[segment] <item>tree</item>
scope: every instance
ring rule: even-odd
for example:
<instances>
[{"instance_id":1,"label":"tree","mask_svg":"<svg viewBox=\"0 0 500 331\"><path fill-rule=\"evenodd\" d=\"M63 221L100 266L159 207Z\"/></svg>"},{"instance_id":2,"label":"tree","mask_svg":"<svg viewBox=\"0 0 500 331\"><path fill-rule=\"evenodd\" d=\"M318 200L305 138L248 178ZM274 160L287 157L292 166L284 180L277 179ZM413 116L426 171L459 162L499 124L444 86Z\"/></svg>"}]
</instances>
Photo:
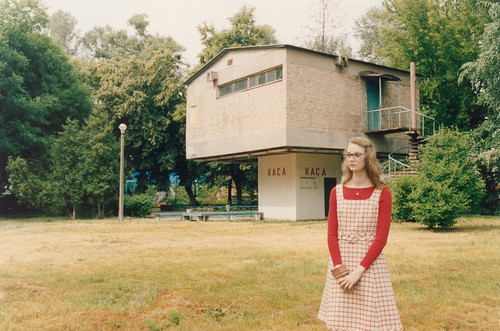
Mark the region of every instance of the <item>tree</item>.
<instances>
[{"instance_id":1,"label":"tree","mask_svg":"<svg viewBox=\"0 0 500 331\"><path fill-rule=\"evenodd\" d=\"M49 152L51 144L68 117L81 121L87 117L92 106L88 89L59 45L48 36L42 33L42 29L46 27L48 21L45 9L39 0L5 0L0 3L0 119L0 191L7 182L6 165L9 156L21 156L39 168L47 169L49 162Z\"/></svg>"},{"instance_id":2,"label":"tree","mask_svg":"<svg viewBox=\"0 0 500 331\"><path fill-rule=\"evenodd\" d=\"M489 107L494 117L500 117L500 78L498 72L498 68L500 68L500 3L496 2L483 2L489 7L488 11L491 21L486 27L481 42L480 53L477 59L474 61L466 63L462 66L462 73L460 77L461 81L468 79L472 82L473 86L478 94L480 102Z\"/></svg>"},{"instance_id":3,"label":"tree","mask_svg":"<svg viewBox=\"0 0 500 331\"><path fill-rule=\"evenodd\" d=\"M500 65L500 3L491 1L489 2L484 1L483 4L487 7L491 22L486 26L482 39L479 56L475 61L464 64L462 68L462 73L460 77L462 81L466 78L470 80L479 98L480 102L489 108L490 113L488 117L474 132L477 152L477 161L478 167L485 182L487 193L482 203L482 211L487 213L496 214L500 213L500 191L498 185L500 181L500 83L498 72Z\"/></svg>"},{"instance_id":4,"label":"tree","mask_svg":"<svg viewBox=\"0 0 500 331\"><path fill-rule=\"evenodd\" d=\"M111 127L109 119L105 117L105 112L96 112L87 120L85 125L81 126L76 120L70 120L63 126L63 130L55 140L51 148L50 164L47 171L41 171L22 158L9 158L8 166L10 187L11 192L17 196L20 202L42 207L49 213L58 215L65 211L73 219L84 213L91 216L96 214L86 210L89 205L97 205L97 218L104 215L105 200L115 195L118 185L119 169L119 143Z\"/></svg>"},{"instance_id":5,"label":"tree","mask_svg":"<svg viewBox=\"0 0 500 331\"><path fill-rule=\"evenodd\" d=\"M149 21L147 21L147 15L145 14L137 14L133 16L128 20L128 25L133 26L136 31L137 34L142 38L146 38L147 34L146 31L148 24L149 26Z\"/></svg>"},{"instance_id":6,"label":"tree","mask_svg":"<svg viewBox=\"0 0 500 331\"><path fill-rule=\"evenodd\" d=\"M343 13L340 5L340 1L336 0L316 0L315 4L317 8L314 9L316 13L313 17L314 23L307 28L310 30L310 35L305 43L305 47L324 53L335 54L339 54L343 56L351 56L352 50L347 41L346 33L343 29Z\"/></svg>"},{"instance_id":7,"label":"tree","mask_svg":"<svg viewBox=\"0 0 500 331\"><path fill-rule=\"evenodd\" d=\"M10 176L9 180L11 192L16 196L21 203L25 203L35 206L40 206L46 208L51 214L59 214L64 207L73 220L76 216L76 206L81 200L83 193L82 184L83 180L80 163L81 159L81 151L84 147L77 120L68 120L68 124L64 126L64 130L54 142L52 146L50 169L49 171L41 171L28 162L27 160L19 157L14 158L10 157L7 167Z\"/></svg>"},{"instance_id":8,"label":"tree","mask_svg":"<svg viewBox=\"0 0 500 331\"><path fill-rule=\"evenodd\" d=\"M475 142L474 150L476 153L475 161L482 178L485 183L486 194L484 198L481 202L481 207L480 212L483 214L500 214L500 131L500 118L496 117L492 117L483 122L473 133Z\"/></svg>"},{"instance_id":9,"label":"tree","mask_svg":"<svg viewBox=\"0 0 500 331\"><path fill-rule=\"evenodd\" d=\"M57 211L57 206L64 206L72 219L76 218L77 205L81 203L84 193L83 158L83 152L86 146L84 136L77 120L68 120L67 124L63 126L63 130L53 144L51 151L51 163L50 172L46 186L45 196L52 197L48 202L46 199L45 204Z\"/></svg>"},{"instance_id":10,"label":"tree","mask_svg":"<svg viewBox=\"0 0 500 331\"><path fill-rule=\"evenodd\" d=\"M90 57L95 59L104 58L124 58L133 55L147 60L151 58L156 51L167 49L177 56L185 49L170 37L166 37L150 34L147 30L149 23L145 14L138 14L131 17L128 21L128 25L134 28L136 35L129 35L126 30L116 30L108 25L101 27L95 27L86 33L82 39L82 48Z\"/></svg>"},{"instance_id":11,"label":"tree","mask_svg":"<svg viewBox=\"0 0 500 331\"><path fill-rule=\"evenodd\" d=\"M361 42L359 52L361 58L369 62L375 63L383 65L387 65L387 59L379 56L377 54L382 46L379 35L379 29L384 23L383 15L385 11L383 7L378 7L374 6L369 9L361 18L355 21L355 35Z\"/></svg>"},{"instance_id":12,"label":"tree","mask_svg":"<svg viewBox=\"0 0 500 331\"><path fill-rule=\"evenodd\" d=\"M95 28L84 36L84 43L97 59L104 58L110 59L105 61L101 60L94 62L88 71L88 77L95 91L94 96L103 106L103 111L107 111L113 128L121 122L127 123L128 127L126 137L126 153L131 156L127 163L137 175L139 191L143 191L150 185L154 185L160 190L168 190L171 174L176 174L188 193L193 205L197 204L196 198L192 190L192 184L199 176L198 169L200 165L185 158L185 93L181 82L186 68L181 59L182 47L169 37L153 36L147 32L148 23L146 14L139 14L129 19L128 24L134 27L137 34L130 36L123 30L115 32L111 27Z\"/></svg>"},{"instance_id":13,"label":"tree","mask_svg":"<svg viewBox=\"0 0 500 331\"><path fill-rule=\"evenodd\" d=\"M9 174L10 192L17 197L19 203L26 204L33 206L37 206L41 205L41 199L40 191L42 191L42 181L36 173L35 173L26 160L20 157L15 157L9 156L7 167L6 167Z\"/></svg>"},{"instance_id":14,"label":"tree","mask_svg":"<svg viewBox=\"0 0 500 331\"><path fill-rule=\"evenodd\" d=\"M55 40L60 43L65 52L70 56L75 56L78 51L79 37L75 31L76 26L78 22L76 18L69 13L62 10L58 10L49 17L49 21L48 26L50 36Z\"/></svg>"},{"instance_id":15,"label":"tree","mask_svg":"<svg viewBox=\"0 0 500 331\"><path fill-rule=\"evenodd\" d=\"M180 153L179 149L182 145L178 139L177 133L181 126L173 117L177 106L184 103L184 96L181 81L182 76L181 65L178 58L167 49L158 52L148 61L133 56L121 59L101 60L97 62L96 73L98 80L98 87L94 95L103 104L103 111L108 111L112 127L117 127L120 122L127 123L126 144L126 154L130 156L127 161L137 174L139 189L144 188L149 184L156 185L158 189L167 189L169 185L169 174L174 171L176 160Z\"/></svg>"},{"instance_id":16,"label":"tree","mask_svg":"<svg viewBox=\"0 0 500 331\"><path fill-rule=\"evenodd\" d=\"M209 61L225 48L242 46L263 45L277 43L274 33L274 29L267 25L256 25L254 14L255 8L244 6L239 11L229 18L231 25L230 29L216 30L213 24L204 23L198 26L198 30L201 36L201 42L205 46L198 56L200 59L200 66Z\"/></svg>"},{"instance_id":17,"label":"tree","mask_svg":"<svg viewBox=\"0 0 500 331\"><path fill-rule=\"evenodd\" d=\"M410 61L415 61L420 75L420 90L422 110L446 126L456 125L460 130L468 130L477 126L484 120L487 113L484 107L480 105L470 83L466 80L459 86L458 81L461 65L475 59L479 52L480 39L487 19L483 8L474 0L443 1L439 0L386 0L382 12L373 11L373 20L382 22L377 31L373 29L367 24L359 23L362 30L358 30L358 35L370 37L364 44L381 45L372 48L376 58L386 59L388 65L407 70ZM378 41L373 37L376 32Z\"/></svg>"},{"instance_id":18,"label":"tree","mask_svg":"<svg viewBox=\"0 0 500 331\"><path fill-rule=\"evenodd\" d=\"M119 162L120 146L116 134L117 128L112 126L113 122L110 119L107 113L96 107L84 126L82 130L84 148L82 150L81 160L82 176L84 180L82 184L84 192L97 204L97 217L101 217L105 215L105 211L106 203L116 196L119 180Z\"/></svg>"}]
</instances>

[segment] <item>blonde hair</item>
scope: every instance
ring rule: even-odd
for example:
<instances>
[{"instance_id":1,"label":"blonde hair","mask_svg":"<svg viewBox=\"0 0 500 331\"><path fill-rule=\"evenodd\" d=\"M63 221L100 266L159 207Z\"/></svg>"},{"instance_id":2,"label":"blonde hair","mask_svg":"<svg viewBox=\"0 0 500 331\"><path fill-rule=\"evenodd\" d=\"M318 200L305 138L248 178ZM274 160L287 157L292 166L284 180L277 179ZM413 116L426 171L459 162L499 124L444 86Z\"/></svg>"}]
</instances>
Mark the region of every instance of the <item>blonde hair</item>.
<instances>
[{"instance_id":1,"label":"blonde hair","mask_svg":"<svg viewBox=\"0 0 500 331\"><path fill-rule=\"evenodd\" d=\"M364 137L355 137L350 140L348 145L351 144L355 144L363 148L364 148L366 154L365 165L365 170L369 179L375 186L375 187L380 189L388 187L386 183L380 178L382 173L381 166L376 156L376 151L372 142L368 138ZM353 178L353 171L349 168L348 159L344 158L342 166L343 178L342 185L347 183Z\"/></svg>"}]
</instances>

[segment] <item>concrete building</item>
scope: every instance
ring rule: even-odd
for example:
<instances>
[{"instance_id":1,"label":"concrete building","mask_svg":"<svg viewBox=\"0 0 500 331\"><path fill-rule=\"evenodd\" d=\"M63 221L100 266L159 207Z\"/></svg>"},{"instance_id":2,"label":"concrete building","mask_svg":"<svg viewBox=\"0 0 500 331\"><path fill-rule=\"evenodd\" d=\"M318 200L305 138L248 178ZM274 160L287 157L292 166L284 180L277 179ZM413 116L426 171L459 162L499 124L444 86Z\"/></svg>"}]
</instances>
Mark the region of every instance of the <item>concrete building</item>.
<instances>
[{"instance_id":1,"label":"concrete building","mask_svg":"<svg viewBox=\"0 0 500 331\"><path fill-rule=\"evenodd\" d=\"M411 125L408 109L411 105L410 72L318 52L290 45L269 45L225 49L187 80L186 149L187 158L201 161L258 162L258 187L259 209L266 219L322 219L327 216L329 191L341 180L342 153L351 137L367 134L375 141L381 160L389 153L408 144L408 135L402 132L420 124Z\"/></svg>"}]
</instances>

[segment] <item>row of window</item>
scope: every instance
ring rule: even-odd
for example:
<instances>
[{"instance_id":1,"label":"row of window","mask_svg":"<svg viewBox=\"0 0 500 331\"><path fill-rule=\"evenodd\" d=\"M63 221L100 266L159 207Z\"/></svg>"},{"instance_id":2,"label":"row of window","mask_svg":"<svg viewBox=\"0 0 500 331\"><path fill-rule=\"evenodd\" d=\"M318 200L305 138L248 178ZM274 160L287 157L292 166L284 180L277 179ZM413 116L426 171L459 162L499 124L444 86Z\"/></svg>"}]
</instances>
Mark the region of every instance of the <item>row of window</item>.
<instances>
[{"instance_id":1,"label":"row of window","mask_svg":"<svg viewBox=\"0 0 500 331\"><path fill-rule=\"evenodd\" d=\"M277 80L282 79L283 76L282 67L280 67L258 74L244 78L226 85L219 87L219 97L251 88L271 82Z\"/></svg>"}]
</instances>

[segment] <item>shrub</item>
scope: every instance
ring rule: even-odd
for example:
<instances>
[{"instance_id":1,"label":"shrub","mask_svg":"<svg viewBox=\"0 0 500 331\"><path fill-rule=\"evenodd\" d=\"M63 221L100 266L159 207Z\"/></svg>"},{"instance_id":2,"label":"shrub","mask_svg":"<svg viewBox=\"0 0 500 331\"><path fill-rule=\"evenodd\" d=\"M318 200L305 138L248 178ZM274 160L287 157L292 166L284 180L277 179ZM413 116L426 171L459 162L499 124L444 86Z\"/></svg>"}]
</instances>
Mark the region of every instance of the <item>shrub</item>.
<instances>
[{"instance_id":1,"label":"shrub","mask_svg":"<svg viewBox=\"0 0 500 331\"><path fill-rule=\"evenodd\" d=\"M414 176L402 176L391 180L391 187L393 194L393 215L396 220L410 221L415 220L432 228L436 226L445 227L452 226L459 215L467 211L475 210L480 203L484 195L484 184L481 180L472 156L472 140L469 134L451 129L444 129L440 134L430 139L426 145L421 147L419 162L416 166L418 174Z\"/></svg>"},{"instance_id":2,"label":"shrub","mask_svg":"<svg viewBox=\"0 0 500 331\"><path fill-rule=\"evenodd\" d=\"M484 195L484 183L482 180L475 161L475 153L473 140L471 135L467 132L460 132L456 129L444 129L440 134L432 138L421 150L418 169L419 174L425 177L424 180L446 184L457 191L464 193L467 211L472 212L477 212Z\"/></svg>"},{"instance_id":3,"label":"shrub","mask_svg":"<svg viewBox=\"0 0 500 331\"><path fill-rule=\"evenodd\" d=\"M415 189L410 195L408 204L411 209L411 216L418 222L427 225L430 229L436 226L443 227L451 227L456 223L455 219L461 215L466 209L470 202L465 193L460 191L444 182L431 181L427 181L421 176L415 176L419 182Z\"/></svg>"},{"instance_id":4,"label":"shrub","mask_svg":"<svg viewBox=\"0 0 500 331\"><path fill-rule=\"evenodd\" d=\"M410 194L416 189L418 180L416 176L397 176L390 179L389 183L392 194L393 201L392 218L397 221L405 222L416 222L415 218L413 214L412 206L410 204Z\"/></svg>"},{"instance_id":5,"label":"shrub","mask_svg":"<svg viewBox=\"0 0 500 331\"><path fill-rule=\"evenodd\" d=\"M125 196L124 201L124 214L129 216L144 217L150 214L151 210L154 206L154 197L149 193L144 193L140 194L130 195Z\"/></svg>"}]
</instances>

